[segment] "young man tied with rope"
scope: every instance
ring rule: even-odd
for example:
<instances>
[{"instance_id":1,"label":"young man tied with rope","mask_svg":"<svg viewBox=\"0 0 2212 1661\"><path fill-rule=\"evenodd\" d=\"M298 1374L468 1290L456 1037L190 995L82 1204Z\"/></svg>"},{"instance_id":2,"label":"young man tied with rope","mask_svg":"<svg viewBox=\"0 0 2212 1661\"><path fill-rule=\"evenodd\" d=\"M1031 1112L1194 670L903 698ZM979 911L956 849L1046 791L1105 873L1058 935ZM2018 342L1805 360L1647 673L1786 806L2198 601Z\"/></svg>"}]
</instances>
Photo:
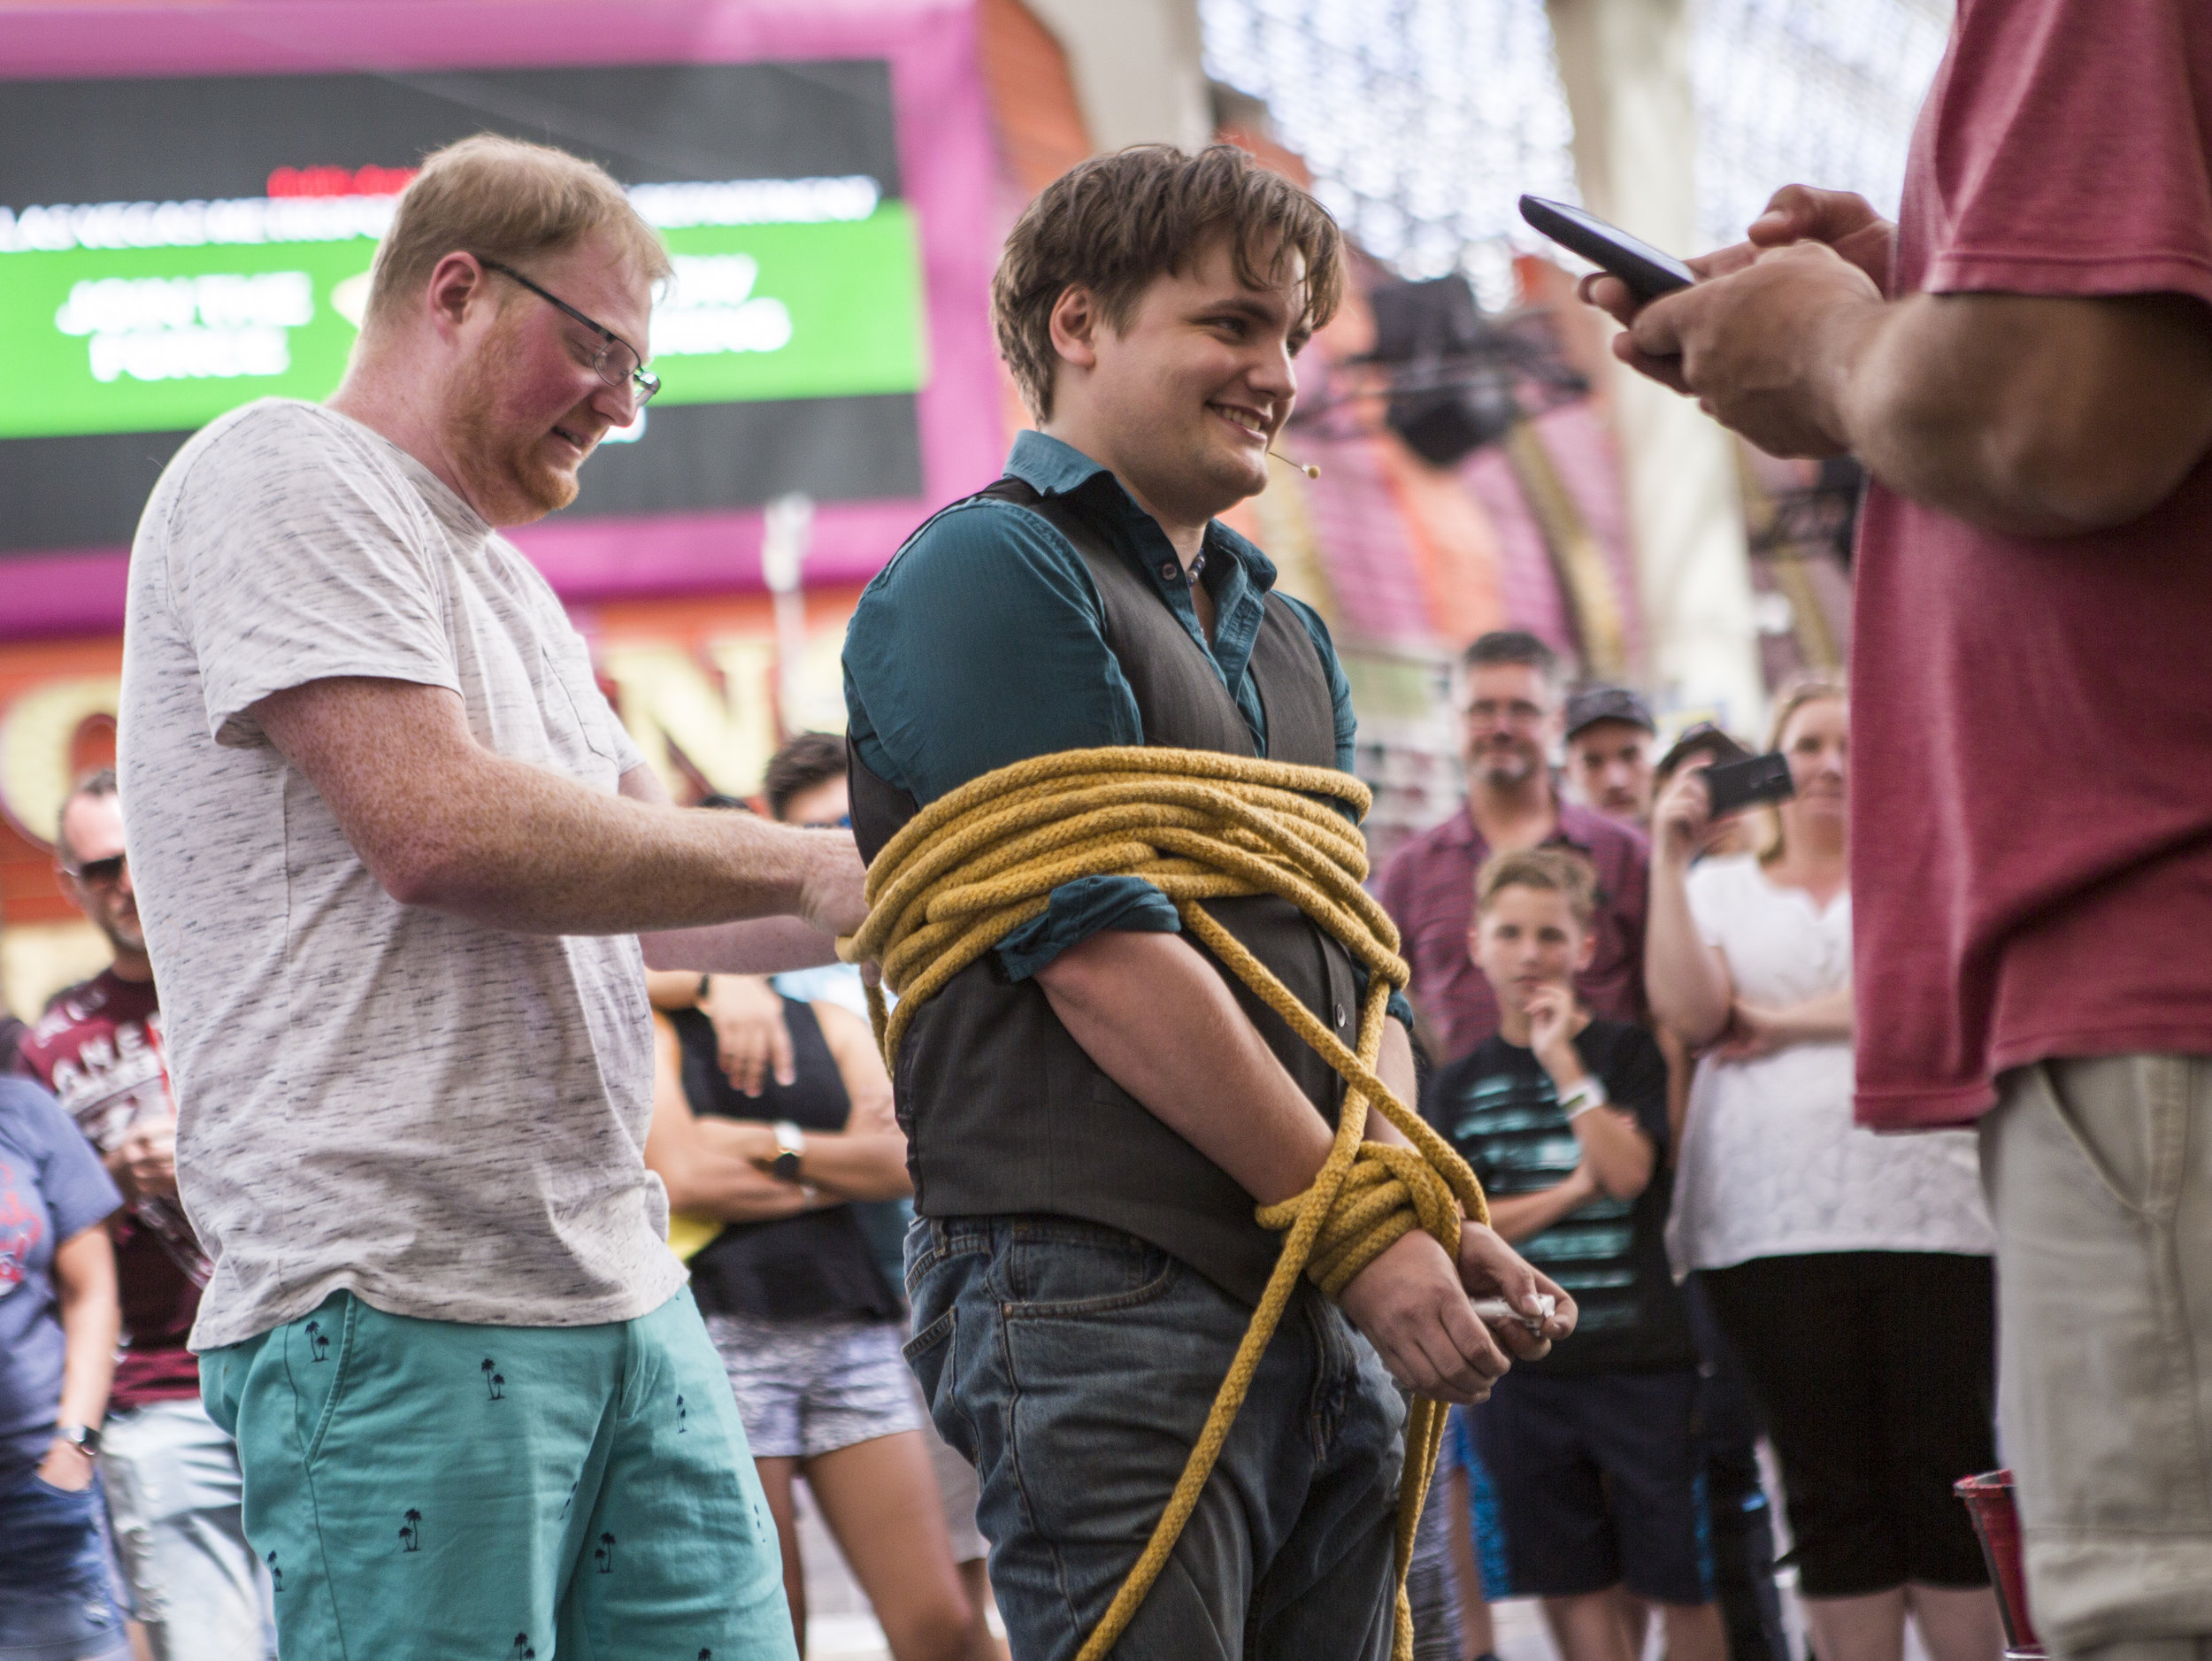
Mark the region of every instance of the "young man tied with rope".
<instances>
[{"instance_id":1,"label":"young man tied with rope","mask_svg":"<svg viewBox=\"0 0 2212 1661\"><path fill-rule=\"evenodd\" d=\"M845 649L856 833L872 861L870 922L850 950L879 958L900 1002L885 1031L922 1215L907 1245L916 1335L907 1349L945 1436L977 1463L994 1583L1017 1658L1377 1657L1410 1644L1397 1583L1433 1451L1437 1403L1479 1401L1509 1364L1572 1329L1573 1303L1495 1236L1466 1169L1409 1111L1414 1077L1394 928L1365 894L1349 694L1322 621L1273 589L1272 565L1212 516L1265 488L1269 449L1294 403L1294 356L1335 310L1345 278L1339 231L1310 196L1225 148L1133 150L1083 165L1045 190L1013 229L994 288L998 338L1038 423L1014 444L1006 479L931 519L863 596ZM1472 1299L1503 1299L1486 1326Z\"/></svg>"}]
</instances>

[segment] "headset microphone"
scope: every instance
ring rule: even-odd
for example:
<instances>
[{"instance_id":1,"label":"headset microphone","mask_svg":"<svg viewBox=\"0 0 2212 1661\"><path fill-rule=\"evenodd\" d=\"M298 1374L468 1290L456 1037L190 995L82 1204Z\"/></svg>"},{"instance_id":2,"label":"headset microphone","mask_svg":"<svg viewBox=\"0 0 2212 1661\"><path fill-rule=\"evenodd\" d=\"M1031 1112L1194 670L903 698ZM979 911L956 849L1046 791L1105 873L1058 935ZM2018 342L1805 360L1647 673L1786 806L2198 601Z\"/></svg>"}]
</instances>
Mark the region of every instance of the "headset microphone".
<instances>
[{"instance_id":1,"label":"headset microphone","mask_svg":"<svg viewBox=\"0 0 2212 1661\"><path fill-rule=\"evenodd\" d=\"M1270 457L1304 474L1310 480L1317 481L1321 475L1321 470L1317 465L1297 462L1271 449L1266 452Z\"/></svg>"}]
</instances>

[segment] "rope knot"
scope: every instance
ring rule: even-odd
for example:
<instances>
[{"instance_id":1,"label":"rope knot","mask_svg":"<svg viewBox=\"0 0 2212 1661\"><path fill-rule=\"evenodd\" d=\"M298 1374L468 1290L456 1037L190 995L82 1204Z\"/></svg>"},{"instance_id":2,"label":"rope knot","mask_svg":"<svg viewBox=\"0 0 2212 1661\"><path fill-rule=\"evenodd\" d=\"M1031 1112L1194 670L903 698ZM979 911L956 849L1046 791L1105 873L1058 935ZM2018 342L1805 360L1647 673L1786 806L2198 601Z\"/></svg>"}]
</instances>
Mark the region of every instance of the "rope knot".
<instances>
[{"instance_id":1,"label":"rope knot","mask_svg":"<svg viewBox=\"0 0 2212 1661\"><path fill-rule=\"evenodd\" d=\"M1256 1211L1261 1226L1275 1232L1289 1232L1310 1206L1325 1206L1306 1266L1307 1276L1332 1300L1375 1258L1416 1228L1425 1230L1455 1257L1460 1240L1460 1200L1451 1183L1416 1149L1363 1141L1336 1192L1324 1203L1318 1183L1286 1201Z\"/></svg>"}]
</instances>

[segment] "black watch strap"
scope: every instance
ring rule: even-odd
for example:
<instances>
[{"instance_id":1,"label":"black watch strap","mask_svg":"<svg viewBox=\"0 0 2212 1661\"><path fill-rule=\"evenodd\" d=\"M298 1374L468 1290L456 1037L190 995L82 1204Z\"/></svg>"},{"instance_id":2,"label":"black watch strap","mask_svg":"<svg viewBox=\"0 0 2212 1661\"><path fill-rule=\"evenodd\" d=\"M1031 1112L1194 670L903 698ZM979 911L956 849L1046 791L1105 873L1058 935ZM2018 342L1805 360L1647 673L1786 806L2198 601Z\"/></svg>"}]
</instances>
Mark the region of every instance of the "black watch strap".
<instances>
[{"instance_id":1,"label":"black watch strap","mask_svg":"<svg viewBox=\"0 0 2212 1661\"><path fill-rule=\"evenodd\" d=\"M90 1457L101 1452L102 1433L98 1428L73 1424L63 1424L57 1426L57 1437L76 1447Z\"/></svg>"}]
</instances>

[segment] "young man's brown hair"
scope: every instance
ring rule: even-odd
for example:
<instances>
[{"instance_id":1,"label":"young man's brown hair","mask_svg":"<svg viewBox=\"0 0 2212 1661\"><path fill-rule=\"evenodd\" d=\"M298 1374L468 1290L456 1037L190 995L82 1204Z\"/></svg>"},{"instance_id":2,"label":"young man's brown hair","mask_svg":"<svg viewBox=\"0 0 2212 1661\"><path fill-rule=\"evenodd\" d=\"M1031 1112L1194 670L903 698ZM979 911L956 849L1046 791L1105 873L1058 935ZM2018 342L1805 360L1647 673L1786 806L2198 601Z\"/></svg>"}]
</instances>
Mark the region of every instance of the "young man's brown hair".
<instances>
[{"instance_id":1,"label":"young man's brown hair","mask_svg":"<svg viewBox=\"0 0 2212 1661\"><path fill-rule=\"evenodd\" d=\"M1522 887L1563 894L1578 922L1587 928L1597 907L1597 880L1590 860L1573 850L1555 845L1544 845L1533 849L1500 853L1486 861L1477 874L1477 913L1486 912L1497 893L1509 887Z\"/></svg>"},{"instance_id":2,"label":"young man's brown hair","mask_svg":"<svg viewBox=\"0 0 2212 1661\"><path fill-rule=\"evenodd\" d=\"M833 780L842 780L847 773L847 741L843 735L809 731L796 734L774 754L764 770L762 794L771 817L782 821L794 797Z\"/></svg>"},{"instance_id":3,"label":"young man's brown hair","mask_svg":"<svg viewBox=\"0 0 2212 1661\"><path fill-rule=\"evenodd\" d=\"M430 154L401 197L393 221L374 260L367 311L370 321L396 321L411 305L440 260L457 250L511 265L567 247L607 229L649 282L664 281L673 271L663 242L631 205L621 186L599 166L560 150L481 133Z\"/></svg>"},{"instance_id":4,"label":"young man's brown hair","mask_svg":"<svg viewBox=\"0 0 2212 1661\"><path fill-rule=\"evenodd\" d=\"M1238 279L1255 288L1274 288L1287 280L1294 257L1302 263L1302 306L1292 330L1293 350L1335 315L1345 278L1341 234L1326 210L1299 187L1230 144L1217 144L1192 155L1169 145L1139 145L1085 162L1052 182L1025 210L1010 235L993 286L993 313L1000 348L1031 411L1040 421L1051 418L1055 354L1049 319L1059 296L1071 285L1088 288L1108 326L1125 327L1141 291L1155 278L1187 269L1216 235L1229 235Z\"/></svg>"}]
</instances>

